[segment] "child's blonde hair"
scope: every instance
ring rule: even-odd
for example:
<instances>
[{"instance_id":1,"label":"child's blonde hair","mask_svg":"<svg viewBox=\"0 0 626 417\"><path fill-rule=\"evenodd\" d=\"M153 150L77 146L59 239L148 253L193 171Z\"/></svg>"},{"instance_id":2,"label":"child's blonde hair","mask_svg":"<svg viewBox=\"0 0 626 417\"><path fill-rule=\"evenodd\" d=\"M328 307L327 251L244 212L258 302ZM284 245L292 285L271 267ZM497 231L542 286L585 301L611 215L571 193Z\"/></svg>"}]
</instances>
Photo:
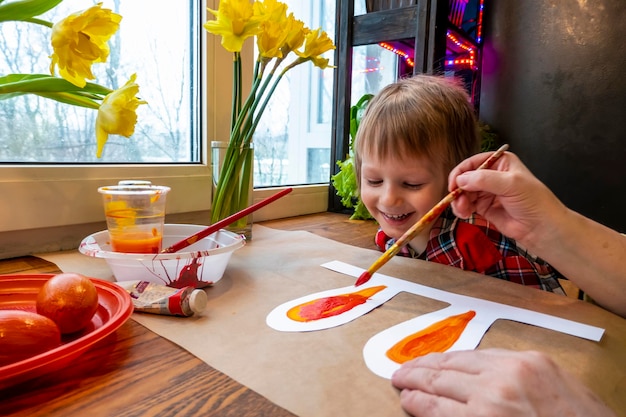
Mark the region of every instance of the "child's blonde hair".
<instances>
[{"instance_id":1,"label":"child's blonde hair","mask_svg":"<svg viewBox=\"0 0 626 417\"><path fill-rule=\"evenodd\" d=\"M428 75L417 75L412 77L402 79L383 88L369 103L359 126L355 141L355 166L357 181L360 187L361 155L366 154L382 159L392 156L397 156L401 158L426 157L443 169L446 176L459 163L480 150L480 137L474 109L464 88L457 79Z\"/></svg>"}]
</instances>

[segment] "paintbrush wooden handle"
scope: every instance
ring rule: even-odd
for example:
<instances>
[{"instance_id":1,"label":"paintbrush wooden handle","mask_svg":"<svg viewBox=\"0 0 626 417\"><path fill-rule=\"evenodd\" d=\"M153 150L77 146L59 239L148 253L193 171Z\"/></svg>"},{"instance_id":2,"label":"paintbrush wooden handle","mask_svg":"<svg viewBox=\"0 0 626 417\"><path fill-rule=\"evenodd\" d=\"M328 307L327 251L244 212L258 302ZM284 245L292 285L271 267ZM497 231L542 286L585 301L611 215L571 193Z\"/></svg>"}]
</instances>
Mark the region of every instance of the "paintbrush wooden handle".
<instances>
[{"instance_id":1,"label":"paintbrush wooden handle","mask_svg":"<svg viewBox=\"0 0 626 417\"><path fill-rule=\"evenodd\" d=\"M291 192L292 188L291 187L280 191L252 205L213 224L191 236L178 242L163 250L161 253L174 253L189 246L199 240L214 233L251 213L278 199Z\"/></svg>"},{"instance_id":2,"label":"paintbrush wooden handle","mask_svg":"<svg viewBox=\"0 0 626 417\"><path fill-rule=\"evenodd\" d=\"M399 252L399 250L413 239L440 215L450 204L456 197L462 193L461 189L458 188L448 194L430 210L416 223L409 229L388 249L371 265L368 271L371 275L375 272Z\"/></svg>"},{"instance_id":3,"label":"paintbrush wooden handle","mask_svg":"<svg viewBox=\"0 0 626 417\"><path fill-rule=\"evenodd\" d=\"M399 250L413 239L427 226L439 217L444 210L449 206L451 202L459 196L464 190L457 188L448 194L430 210L416 223L409 229L388 249L360 276L355 285L358 286L368 281L374 273L390 260L394 256L399 252ZM490 168L497 159L510 147L506 143L495 152L476 169L483 169Z\"/></svg>"}]
</instances>

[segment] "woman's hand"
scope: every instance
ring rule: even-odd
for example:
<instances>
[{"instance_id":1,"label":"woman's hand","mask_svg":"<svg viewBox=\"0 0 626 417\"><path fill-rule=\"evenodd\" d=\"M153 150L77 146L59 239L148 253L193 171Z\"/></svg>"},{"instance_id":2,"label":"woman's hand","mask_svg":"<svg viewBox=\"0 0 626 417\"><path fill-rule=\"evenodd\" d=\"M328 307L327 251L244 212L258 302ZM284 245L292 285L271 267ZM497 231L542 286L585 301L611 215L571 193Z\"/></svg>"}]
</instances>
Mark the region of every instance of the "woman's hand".
<instances>
[{"instance_id":1,"label":"woman's hand","mask_svg":"<svg viewBox=\"0 0 626 417\"><path fill-rule=\"evenodd\" d=\"M607 417L615 415L596 395L574 377L559 367L546 354L531 351L519 352L497 349L458 351L427 355L406 363L392 376L392 384L401 390L400 402L404 410L416 417L463 416L489 417L494 416L520 417L535 416L567 416L574 417L581 416Z\"/></svg>"},{"instance_id":2,"label":"woman's hand","mask_svg":"<svg viewBox=\"0 0 626 417\"><path fill-rule=\"evenodd\" d=\"M448 184L449 189L459 187L465 191L452 204L453 212L460 217L465 218L476 212L491 222L505 235L516 240L532 253L545 260L602 306L626 318L626 271L623 266L626 255L626 236L567 208L547 187L532 174L516 155L507 152L494 162L491 169L476 169L489 155L485 153L473 156L462 162L450 172Z\"/></svg>"},{"instance_id":3,"label":"woman's hand","mask_svg":"<svg viewBox=\"0 0 626 417\"><path fill-rule=\"evenodd\" d=\"M452 203L454 214L465 219L475 212L489 220L504 234L527 246L538 246L549 234L555 225L555 221L564 216L569 211L545 185L536 178L519 159L516 155L506 152L494 164L490 169L477 170L478 166L488 157L487 153L479 154L465 160L452 170L449 176L448 188L452 190L458 186L465 191Z\"/></svg>"}]
</instances>

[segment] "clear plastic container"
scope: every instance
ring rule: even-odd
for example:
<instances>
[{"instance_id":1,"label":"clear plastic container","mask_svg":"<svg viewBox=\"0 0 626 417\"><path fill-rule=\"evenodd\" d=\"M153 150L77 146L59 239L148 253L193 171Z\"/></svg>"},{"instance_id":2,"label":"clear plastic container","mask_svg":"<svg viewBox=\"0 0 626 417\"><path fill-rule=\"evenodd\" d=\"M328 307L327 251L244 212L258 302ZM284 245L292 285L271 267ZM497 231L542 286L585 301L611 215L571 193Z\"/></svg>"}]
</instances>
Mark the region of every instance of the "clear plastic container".
<instances>
[{"instance_id":1,"label":"clear plastic container","mask_svg":"<svg viewBox=\"0 0 626 417\"><path fill-rule=\"evenodd\" d=\"M114 186L106 186L98 188L98 192L102 194L105 215L112 249L117 252L132 253L159 253L162 248L163 230L165 215L166 195L170 191L169 187L152 185L147 181L133 181L125 180Z\"/></svg>"}]
</instances>

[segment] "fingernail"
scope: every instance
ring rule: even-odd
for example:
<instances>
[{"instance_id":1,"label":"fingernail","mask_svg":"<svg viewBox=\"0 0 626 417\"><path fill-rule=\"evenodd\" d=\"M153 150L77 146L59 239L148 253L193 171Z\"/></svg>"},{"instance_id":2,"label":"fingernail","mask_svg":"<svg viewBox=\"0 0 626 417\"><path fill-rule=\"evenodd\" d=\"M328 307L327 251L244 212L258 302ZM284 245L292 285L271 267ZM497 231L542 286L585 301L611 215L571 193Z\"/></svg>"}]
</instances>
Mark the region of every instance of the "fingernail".
<instances>
[{"instance_id":1,"label":"fingernail","mask_svg":"<svg viewBox=\"0 0 626 417\"><path fill-rule=\"evenodd\" d=\"M460 187L467 184L469 179L468 174L469 173L462 173L464 174L460 174L456 179L457 185Z\"/></svg>"}]
</instances>

